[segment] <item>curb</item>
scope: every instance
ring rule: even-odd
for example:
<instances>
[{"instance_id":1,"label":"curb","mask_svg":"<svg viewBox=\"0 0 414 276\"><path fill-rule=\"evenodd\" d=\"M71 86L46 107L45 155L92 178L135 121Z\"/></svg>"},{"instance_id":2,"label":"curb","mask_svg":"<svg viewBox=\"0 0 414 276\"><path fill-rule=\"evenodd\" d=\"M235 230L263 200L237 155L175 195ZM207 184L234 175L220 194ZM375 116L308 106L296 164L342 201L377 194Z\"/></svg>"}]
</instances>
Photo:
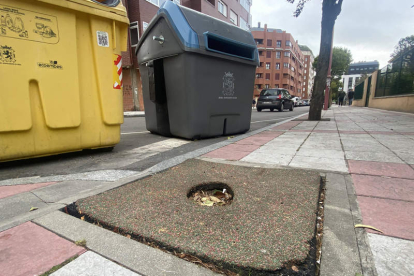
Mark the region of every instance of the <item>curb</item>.
<instances>
[{"instance_id":1,"label":"curb","mask_svg":"<svg viewBox=\"0 0 414 276\"><path fill-rule=\"evenodd\" d=\"M145 112L141 111L137 111L139 112L124 112L124 118L137 117L145 117Z\"/></svg>"}]
</instances>

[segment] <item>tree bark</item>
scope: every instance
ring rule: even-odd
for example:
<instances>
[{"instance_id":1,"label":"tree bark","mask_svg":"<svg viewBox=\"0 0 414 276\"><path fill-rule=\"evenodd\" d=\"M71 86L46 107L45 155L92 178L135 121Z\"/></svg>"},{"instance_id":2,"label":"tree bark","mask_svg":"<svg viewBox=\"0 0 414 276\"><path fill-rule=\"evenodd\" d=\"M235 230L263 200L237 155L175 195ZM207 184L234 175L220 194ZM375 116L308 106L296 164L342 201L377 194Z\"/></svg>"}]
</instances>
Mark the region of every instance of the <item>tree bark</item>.
<instances>
[{"instance_id":1,"label":"tree bark","mask_svg":"<svg viewBox=\"0 0 414 276\"><path fill-rule=\"evenodd\" d=\"M341 13L341 7L343 0L339 0L337 4L337 0L323 0L322 9L321 36L320 49L316 72L315 80L314 85L309 113L308 120L320 120L324 101L324 92L326 85L326 78L327 80L329 62L332 45L333 30L337 16Z\"/></svg>"}]
</instances>

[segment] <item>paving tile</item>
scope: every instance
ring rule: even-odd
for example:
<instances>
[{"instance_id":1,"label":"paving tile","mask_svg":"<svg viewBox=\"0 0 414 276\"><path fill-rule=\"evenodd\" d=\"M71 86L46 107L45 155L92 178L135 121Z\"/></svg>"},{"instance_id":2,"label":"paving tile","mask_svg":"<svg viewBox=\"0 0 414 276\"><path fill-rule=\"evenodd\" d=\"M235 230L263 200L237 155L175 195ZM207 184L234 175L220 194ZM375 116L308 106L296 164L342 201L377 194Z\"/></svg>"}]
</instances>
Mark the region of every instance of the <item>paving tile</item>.
<instances>
[{"instance_id":1,"label":"paving tile","mask_svg":"<svg viewBox=\"0 0 414 276\"><path fill-rule=\"evenodd\" d=\"M260 145L254 145L236 144L231 144L227 146L220 148L223 149L233 151L251 152L260 148Z\"/></svg>"},{"instance_id":2,"label":"paving tile","mask_svg":"<svg viewBox=\"0 0 414 276\"><path fill-rule=\"evenodd\" d=\"M85 249L74 244L45 229L30 222L28 222L0 233L0 241L1 255L0 259L1 275L5 276L30 275L39 275L47 271L54 266L63 262L69 258L83 253Z\"/></svg>"},{"instance_id":3,"label":"paving tile","mask_svg":"<svg viewBox=\"0 0 414 276\"><path fill-rule=\"evenodd\" d=\"M58 182L45 182L43 183L30 184L22 185L0 186L0 199L17 194L29 191L54 184Z\"/></svg>"},{"instance_id":4,"label":"paving tile","mask_svg":"<svg viewBox=\"0 0 414 276\"><path fill-rule=\"evenodd\" d=\"M270 141L274 139L273 137L263 137L265 136L257 137L252 136L247 138L246 138L239 141L234 144L242 144L259 145L263 145Z\"/></svg>"},{"instance_id":5,"label":"paving tile","mask_svg":"<svg viewBox=\"0 0 414 276\"><path fill-rule=\"evenodd\" d=\"M364 161L352 160L348 160L348 164L349 168L351 174L363 174L383 176L387 176L401 178L414 179L414 170L408 165L404 164L390 163L378 162Z\"/></svg>"},{"instance_id":6,"label":"paving tile","mask_svg":"<svg viewBox=\"0 0 414 276\"><path fill-rule=\"evenodd\" d=\"M330 158L316 157L302 156L296 155L289 164L289 166L303 168L315 169L320 170L326 170L333 171L348 172L348 170L346 166L345 160Z\"/></svg>"},{"instance_id":7,"label":"paving tile","mask_svg":"<svg viewBox=\"0 0 414 276\"><path fill-rule=\"evenodd\" d=\"M391 135L399 135L399 133L395 132L394 132L390 130L391 131L368 131L369 134L376 134Z\"/></svg>"},{"instance_id":8,"label":"paving tile","mask_svg":"<svg viewBox=\"0 0 414 276\"><path fill-rule=\"evenodd\" d=\"M412 275L414 268L414 242L386 236L368 233L368 237L370 244L371 250L374 257L374 261L378 275L379 276L401 275L402 276L408 275Z\"/></svg>"},{"instance_id":9,"label":"paving tile","mask_svg":"<svg viewBox=\"0 0 414 276\"><path fill-rule=\"evenodd\" d=\"M283 165L287 166L292 159L294 155L289 155L281 153L277 153L265 151L256 151L251 153L245 157L241 159L241 161L254 163L273 164L279 165Z\"/></svg>"},{"instance_id":10,"label":"paving tile","mask_svg":"<svg viewBox=\"0 0 414 276\"><path fill-rule=\"evenodd\" d=\"M299 156L319 157L331 158L336 159L344 159L344 155L343 151L339 150L319 149L314 149L304 148L300 148L296 155Z\"/></svg>"},{"instance_id":11,"label":"paving tile","mask_svg":"<svg viewBox=\"0 0 414 276\"><path fill-rule=\"evenodd\" d=\"M381 162L400 163L404 163L404 161L403 161L392 152L391 151L385 152L372 152L374 151L369 152L363 151L349 151L345 150L346 159L351 160L357 160L370 161Z\"/></svg>"},{"instance_id":12,"label":"paving tile","mask_svg":"<svg viewBox=\"0 0 414 276\"><path fill-rule=\"evenodd\" d=\"M250 152L237 151L221 148L216 150L215 150L203 155L203 157L214 158L229 160L239 160L244 157L247 156Z\"/></svg>"},{"instance_id":13,"label":"paving tile","mask_svg":"<svg viewBox=\"0 0 414 276\"><path fill-rule=\"evenodd\" d=\"M314 130L311 132L316 133L338 133L338 131L336 130Z\"/></svg>"},{"instance_id":14,"label":"paving tile","mask_svg":"<svg viewBox=\"0 0 414 276\"><path fill-rule=\"evenodd\" d=\"M29 192L17 194L16 195L4 198L0 200L0 222L3 222L20 215L27 214L30 212L31 207L38 207L39 209L44 208L48 206L48 204L44 202L35 195Z\"/></svg>"},{"instance_id":15,"label":"paving tile","mask_svg":"<svg viewBox=\"0 0 414 276\"><path fill-rule=\"evenodd\" d=\"M140 275L115 263L93 252L88 251L77 258L73 261L63 267L50 275L53 276L95 276L106 275L129 276L137 276Z\"/></svg>"},{"instance_id":16,"label":"paving tile","mask_svg":"<svg viewBox=\"0 0 414 276\"><path fill-rule=\"evenodd\" d=\"M357 201L358 201L362 216L363 224L372 226L384 232L384 235L402 238L410 240L414 240L414 202L379 198L361 196L357 196ZM366 231L373 233L378 233L375 231L369 229Z\"/></svg>"},{"instance_id":17,"label":"paving tile","mask_svg":"<svg viewBox=\"0 0 414 276\"><path fill-rule=\"evenodd\" d=\"M394 153L408 164L414 164L414 153L411 152L406 150L393 150Z\"/></svg>"},{"instance_id":18,"label":"paving tile","mask_svg":"<svg viewBox=\"0 0 414 276\"><path fill-rule=\"evenodd\" d=\"M410 201L414 201L414 180L394 178L377 176L363 175L351 174L357 195L367 196Z\"/></svg>"},{"instance_id":19,"label":"paving tile","mask_svg":"<svg viewBox=\"0 0 414 276\"><path fill-rule=\"evenodd\" d=\"M343 130L339 130L339 133L342 134L367 134L367 132L363 131L349 131L349 130L347 131Z\"/></svg>"}]
</instances>

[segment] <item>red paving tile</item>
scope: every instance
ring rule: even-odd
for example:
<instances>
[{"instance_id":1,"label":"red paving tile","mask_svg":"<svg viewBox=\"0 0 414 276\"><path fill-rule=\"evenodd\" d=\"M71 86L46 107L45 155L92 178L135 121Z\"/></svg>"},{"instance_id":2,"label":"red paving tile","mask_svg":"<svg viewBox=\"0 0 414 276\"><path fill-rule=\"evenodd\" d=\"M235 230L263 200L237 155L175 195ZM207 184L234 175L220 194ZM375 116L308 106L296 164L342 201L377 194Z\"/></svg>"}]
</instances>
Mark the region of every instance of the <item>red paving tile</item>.
<instances>
[{"instance_id":1,"label":"red paving tile","mask_svg":"<svg viewBox=\"0 0 414 276\"><path fill-rule=\"evenodd\" d=\"M338 133L338 131L336 130L314 130L311 132L320 133Z\"/></svg>"},{"instance_id":2,"label":"red paving tile","mask_svg":"<svg viewBox=\"0 0 414 276\"><path fill-rule=\"evenodd\" d=\"M259 148L260 148L260 145L254 145L236 144L231 144L227 146L226 146L220 149L224 149L232 151L236 151L249 152L249 153L254 151Z\"/></svg>"},{"instance_id":3,"label":"red paving tile","mask_svg":"<svg viewBox=\"0 0 414 276\"><path fill-rule=\"evenodd\" d=\"M71 257L82 253L87 250L74 244L41 227L29 222L23 224L0 233L0 264L2 276L35 275L39 275L47 271L54 266L59 264Z\"/></svg>"},{"instance_id":4,"label":"red paving tile","mask_svg":"<svg viewBox=\"0 0 414 276\"><path fill-rule=\"evenodd\" d=\"M291 129L287 132L310 132L313 130L311 129L305 130L299 129Z\"/></svg>"},{"instance_id":5,"label":"red paving tile","mask_svg":"<svg viewBox=\"0 0 414 276\"><path fill-rule=\"evenodd\" d=\"M286 132L280 131L264 131L262 132L257 134L253 136L250 137L271 137L275 138L281 135Z\"/></svg>"},{"instance_id":6,"label":"red paving tile","mask_svg":"<svg viewBox=\"0 0 414 276\"><path fill-rule=\"evenodd\" d=\"M203 157L216 158L228 160L239 160L251 153L250 152L242 151L236 151L231 149L221 148L216 150L215 150L204 155L203 156Z\"/></svg>"},{"instance_id":7,"label":"red paving tile","mask_svg":"<svg viewBox=\"0 0 414 276\"><path fill-rule=\"evenodd\" d=\"M367 132L363 131L339 131L340 134L367 134Z\"/></svg>"},{"instance_id":8,"label":"red paving tile","mask_svg":"<svg viewBox=\"0 0 414 276\"><path fill-rule=\"evenodd\" d=\"M397 132L389 131L366 131L370 134L377 134L392 135L401 135Z\"/></svg>"},{"instance_id":9,"label":"red paving tile","mask_svg":"<svg viewBox=\"0 0 414 276\"><path fill-rule=\"evenodd\" d=\"M404 164L391 163L381 162L361 161L355 160L348 160L348 164L349 170L351 174L365 174L370 175L385 176L401 178L414 179L414 169L408 165Z\"/></svg>"},{"instance_id":10,"label":"red paving tile","mask_svg":"<svg viewBox=\"0 0 414 276\"><path fill-rule=\"evenodd\" d=\"M372 226L384 232L384 235L402 238L405 239L414 240L414 202L401 201L361 196L357 196L362 216L363 224ZM374 233L379 233L378 232L367 229L369 232Z\"/></svg>"},{"instance_id":11,"label":"red paving tile","mask_svg":"<svg viewBox=\"0 0 414 276\"><path fill-rule=\"evenodd\" d=\"M364 175L360 175L352 174L352 177L356 192L357 195L377 197L400 200L413 201L414 203L414 180L403 179L383 177L377 176Z\"/></svg>"},{"instance_id":12,"label":"red paving tile","mask_svg":"<svg viewBox=\"0 0 414 276\"><path fill-rule=\"evenodd\" d=\"M246 138L235 143L236 144L244 144L249 145L247 144L254 145L263 145L274 139L272 136L260 136L258 137L252 136L247 138Z\"/></svg>"},{"instance_id":13,"label":"red paving tile","mask_svg":"<svg viewBox=\"0 0 414 276\"><path fill-rule=\"evenodd\" d=\"M46 183L27 184L23 185L3 186L0 187L0 199L17 194L29 191L43 187L51 185L56 183L58 182L44 182Z\"/></svg>"}]
</instances>

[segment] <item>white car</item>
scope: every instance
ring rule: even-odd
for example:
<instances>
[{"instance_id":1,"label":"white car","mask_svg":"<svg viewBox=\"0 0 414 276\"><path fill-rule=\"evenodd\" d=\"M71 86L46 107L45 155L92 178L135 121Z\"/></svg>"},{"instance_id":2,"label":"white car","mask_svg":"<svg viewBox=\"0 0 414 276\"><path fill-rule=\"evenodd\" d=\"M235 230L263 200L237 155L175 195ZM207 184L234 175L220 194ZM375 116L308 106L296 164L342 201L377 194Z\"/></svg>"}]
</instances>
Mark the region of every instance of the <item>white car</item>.
<instances>
[{"instance_id":1,"label":"white car","mask_svg":"<svg viewBox=\"0 0 414 276\"><path fill-rule=\"evenodd\" d=\"M300 98L298 97L293 97L292 100L294 102L294 106L298 106Z\"/></svg>"}]
</instances>

